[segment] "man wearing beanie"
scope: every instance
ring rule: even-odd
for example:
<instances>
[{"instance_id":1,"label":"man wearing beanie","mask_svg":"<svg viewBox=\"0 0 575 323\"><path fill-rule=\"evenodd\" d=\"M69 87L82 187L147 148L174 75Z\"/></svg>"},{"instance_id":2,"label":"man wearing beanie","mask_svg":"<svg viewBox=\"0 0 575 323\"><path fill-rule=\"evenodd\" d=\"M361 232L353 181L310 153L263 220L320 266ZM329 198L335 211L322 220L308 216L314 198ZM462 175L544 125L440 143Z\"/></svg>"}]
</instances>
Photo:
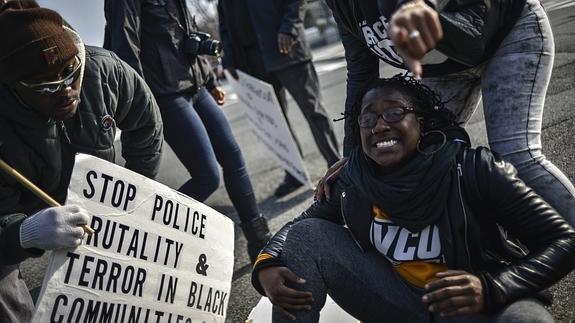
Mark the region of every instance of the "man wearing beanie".
<instances>
[{"instance_id":1,"label":"man wearing beanie","mask_svg":"<svg viewBox=\"0 0 575 323\"><path fill-rule=\"evenodd\" d=\"M0 45L0 158L16 169L60 203L64 204L76 153L87 153L113 162L116 127L122 130L122 153L128 168L151 178L157 173L163 139L160 115L152 94L140 76L114 54L106 50L83 45L76 33L63 26L62 18L54 11L39 7L34 1L7 1L0 8L0 30L4 31ZM0 322L30 322L34 308L32 300L19 271L19 263L30 257L38 257L46 250L76 247L81 243L83 235L81 225L89 223L89 214L76 205L49 207L6 174L0 171Z\"/></svg>"}]
</instances>

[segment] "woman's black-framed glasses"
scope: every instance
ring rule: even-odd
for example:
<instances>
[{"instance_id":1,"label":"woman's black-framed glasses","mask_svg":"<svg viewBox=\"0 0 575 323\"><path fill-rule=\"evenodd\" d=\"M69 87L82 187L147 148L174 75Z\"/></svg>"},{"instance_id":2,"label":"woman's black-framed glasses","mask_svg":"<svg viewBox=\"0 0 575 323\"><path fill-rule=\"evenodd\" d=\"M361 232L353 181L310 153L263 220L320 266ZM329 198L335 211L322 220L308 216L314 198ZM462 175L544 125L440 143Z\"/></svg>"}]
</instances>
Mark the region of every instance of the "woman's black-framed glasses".
<instances>
[{"instance_id":1,"label":"woman's black-framed glasses","mask_svg":"<svg viewBox=\"0 0 575 323\"><path fill-rule=\"evenodd\" d=\"M23 86L27 88L40 94L51 94L56 93L62 89L69 86L77 80L80 71L81 63L80 59L76 55L75 60L76 64L73 66L68 66L64 71L65 76L61 80L55 81L36 83L27 83L22 81L18 82Z\"/></svg>"},{"instance_id":2,"label":"woman's black-framed glasses","mask_svg":"<svg viewBox=\"0 0 575 323\"><path fill-rule=\"evenodd\" d=\"M413 113L414 109L412 107L400 106L392 107L385 110L381 113L365 112L360 114L358 118L358 123L360 127L365 128L374 128L376 125L379 118L381 118L387 123L395 123L400 121L409 113Z\"/></svg>"}]
</instances>

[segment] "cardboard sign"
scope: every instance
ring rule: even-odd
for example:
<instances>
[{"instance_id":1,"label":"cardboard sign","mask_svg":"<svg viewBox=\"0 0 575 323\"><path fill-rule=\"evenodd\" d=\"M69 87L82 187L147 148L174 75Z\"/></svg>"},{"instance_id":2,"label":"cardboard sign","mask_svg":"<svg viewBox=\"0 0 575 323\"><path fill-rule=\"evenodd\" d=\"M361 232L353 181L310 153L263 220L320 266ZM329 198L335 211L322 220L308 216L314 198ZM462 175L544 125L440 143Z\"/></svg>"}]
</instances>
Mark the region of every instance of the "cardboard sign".
<instances>
[{"instance_id":1,"label":"cardboard sign","mask_svg":"<svg viewBox=\"0 0 575 323\"><path fill-rule=\"evenodd\" d=\"M282 167L300 182L313 188L308 173L290 132L275 93L271 85L247 74L237 69L239 80L235 80L226 70L226 77L230 82L239 99L243 104L246 115L256 135L268 149L277 159Z\"/></svg>"},{"instance_id":2,"label":"cardboard sign","mask_svg":"<svg viewBox=\"0 0 575 323\"><path fill-rule=\"evenodd\" d=\"M58 251L52 253L33 322L161 322L180 323L203 322L224 322L229 299L233 269L234 227L231 220L207 206L154 181L116 165L89 155L77 155L70 185L67 204L79 205L90 212L92 217L90 226L97 232L93 235L85 237L81 246L75 249Z\"/></svg>"}]
</instances>

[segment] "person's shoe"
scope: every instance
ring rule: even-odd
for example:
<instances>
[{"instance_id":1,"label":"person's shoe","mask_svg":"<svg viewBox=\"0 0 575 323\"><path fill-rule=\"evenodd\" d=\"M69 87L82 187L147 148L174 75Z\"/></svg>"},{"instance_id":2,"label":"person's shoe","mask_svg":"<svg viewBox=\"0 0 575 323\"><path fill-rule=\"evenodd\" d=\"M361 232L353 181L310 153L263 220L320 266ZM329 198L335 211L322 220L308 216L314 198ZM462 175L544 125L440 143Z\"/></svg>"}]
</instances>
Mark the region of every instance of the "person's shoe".
<instances>
[{"instance_id":1,"label":"person's shoe","mask_svg":"<svg viewBox=\"0 0 575 323\"><path fill-rule=\"evenodd\" d=\"M270 234L266 218L260 215L248 222L240 223L240 226L247 240L247 245L248 253L252 266L260 252L271 238L271 234Z\"/></svg>"},{"instance_id":2,"label":"person's shoe","mask_svg":"<svg viewBox=\"0 0 575 323\"><path fill-rule=\"evenodd\" d=\"M286 174L283 181L276 189L274 193L274 197L280 198L287 195L292 192L293 192L304 185L287 172Z\"/></svg>"}]
</instances>

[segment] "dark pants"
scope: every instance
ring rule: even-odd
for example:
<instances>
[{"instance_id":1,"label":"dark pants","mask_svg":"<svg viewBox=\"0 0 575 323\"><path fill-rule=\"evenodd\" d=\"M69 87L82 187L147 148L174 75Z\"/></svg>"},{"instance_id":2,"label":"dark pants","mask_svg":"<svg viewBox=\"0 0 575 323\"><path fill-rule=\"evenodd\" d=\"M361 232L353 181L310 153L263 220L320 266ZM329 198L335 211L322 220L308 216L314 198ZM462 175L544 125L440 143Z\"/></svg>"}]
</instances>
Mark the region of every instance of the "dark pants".
<instances>
[{"instance_id":1,"label":"dark pants","mask_svg":"<svg viewBox=\"0 0 575 323\"><path fill-rule=\"evenodd\" d=\"M321 101L321 96L318 75L312 62L308 61L290 66L272 73L289 92L292 96L298 105L309 125L318 148L328 165L332 165L340 159L337 141L333 128L332 122L328 115L326 110Z\"/></svg>"},{"instance_id":2,"label":"dark pants","mask_svg":"<svg viewBox=\"0 0 575 323\"><path fill-rule=\"evenodd\" d=\"M0 265L0 322L30 322L34 312L34 305L26 284L22 278L18 265L8 265L6 266Z\"/></svg>"},{"instance_id":3,"label":"dark pants","mask_svg":"<svg viewBox=\"0 0 575 323\"><path fill-rule=\"evenodd\" d=\"M472 315L449 318L443 318L428 311L421 299L424 293L423 289L417 288L404 281L394 269L389 261L374 249L365 253L360 250L354 241L349 230L344 227L322 219L306 219L295 224L287 236L281 255L281 261L297 275L305 279L306 283L301 286L293 287L312 292L314 299L311 311L292 311L298 322L317 322L328 293L335 302L348 313L363 322L420 322L463 323L496 322L553 322L552 317L539 302L533 299L521 299L509 305L494 315ZM284 317L278 310L273 311L273 322L292 322Z\"/></svg>"},{"instance_id":4,"label":"dark pants","mask_svg":"<svg viewBox=\"0 0 575 323\"><path fill-rule=\"evenodd\" d=\"M303 151L300 143L292 128L291 124L288 117L288 107L286 94L286 90L274 74L266 72L259 48L255 45L250 47L244 47L245 54L248 66L244 67L244 72L245 72L267 83L272 85L288 127L288 129L292 136L299 152L303 159Z\"/></svg>"},{"instance_id":5,"label":"dark pants","mask_svg":"<svg viewBox=\"0 0 575 323\"><path fill-rule=\"evenodd\" d=\"M289 130L292 135L300 153L303 157L301 146L293 131L287 115L288 109L285 90L287 89L298 105L310 127L315 142L320 152L328 164L331 165L340 159L337 142L332 123L324 107L321 102L321 97L318 77L312 62L304 62L273 72L266 72L259 48L255 46L244 48L247 60L248 66L244 68L247 73L272 85L273 86L281 108L287 122Z\"/></svg>"},{"instance_id":6,"label":"dark pants","mask_svg":"<svg viewBox=\"0 0 575 323\"><path fill-rule=\"evenodd\" d=\"M259 215L259 211L251 183L240 148L235 139L229 124L223 112L204 87L198 94L191 98L180 95L166 96L157 98L164 125L164 138L189 172L192 178L179 188L179 191L203 203L219 186L220 180L220 165L223 170L224 183L229 196L242 222L247 222Z\"/></svg>"}]
</instances>

